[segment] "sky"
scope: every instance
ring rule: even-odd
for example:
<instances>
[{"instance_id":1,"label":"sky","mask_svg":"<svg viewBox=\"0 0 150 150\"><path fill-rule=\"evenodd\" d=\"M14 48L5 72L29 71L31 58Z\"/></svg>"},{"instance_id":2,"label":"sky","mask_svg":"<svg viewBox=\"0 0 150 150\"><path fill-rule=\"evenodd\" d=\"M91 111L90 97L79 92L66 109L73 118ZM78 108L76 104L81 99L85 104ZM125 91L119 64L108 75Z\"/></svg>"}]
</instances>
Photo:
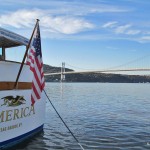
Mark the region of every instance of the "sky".
<instances>
[{"instance_id":1,"label":"sky","mask_svg":"<svg viewBox=\"0 0 150 150\"><path fill-rule=\"evenodd\" d=\"M24 36L30 38L37 18L40 19L40 24L43 58L43 63L54 66L61 66L62 61L66 63L66 67L76 70L95 70L99 69L112 68L116 66L122 66L123 64L137 66L144 65L148 65L150 50L150 1L148 0L41 0L0 0L1 7L0 12L0 27L4 28ZM24 53L24 47L20 47L13 50L7 50L7 59L17 60L21 61Z\"/></svg>"}]
</instances>

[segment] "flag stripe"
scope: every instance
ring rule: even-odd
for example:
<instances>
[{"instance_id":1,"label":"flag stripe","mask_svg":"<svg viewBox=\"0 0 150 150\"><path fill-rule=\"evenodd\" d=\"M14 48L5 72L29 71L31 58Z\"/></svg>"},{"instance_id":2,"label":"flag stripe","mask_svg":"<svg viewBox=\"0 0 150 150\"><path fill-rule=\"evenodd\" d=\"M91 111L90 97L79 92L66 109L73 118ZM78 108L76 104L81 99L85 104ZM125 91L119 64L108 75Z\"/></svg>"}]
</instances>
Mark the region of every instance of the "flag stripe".
<instances>
[{"instance_id":1,"label":"flag stripe","mask_svg":"<svg viewBox=\"0 0 150 150\"><path fill-rule=\"evenodd\" d=\"M35 102L35 101L32 95L31 96L31 102L33 106Z\"/></svg>"},{"instance_id":2,"label":"flag stripe","mask_svg":"<svg viewBox=\"0 0 150 150\"><path fill-rule=\"evenodd\" d=\"M35 67L33 72L34 74L34 76L37 82L39 87L41 86L41 79L39 75L39 73L40 75L39 70L35 70Z\"/></svg>"},{"instance_id":3,"label":"flag stripe","mask_svg":"<svg viewBox=\"0 0 150 150\"><path fill-rule=\"evenodd\" d=\"M39 93L41 92L41 84L39 87L39 84L36 79L36 77L33 81L34 84L36 88Z\"/></svg>"},{"instance_id":4,"label":"flag stripe","mask_svg":"<svg viewBox=\"0 0 150 150\"><path fill-rule=\"evenodd\" d=\"M40 99L40 96L38 91L36 87L35 88L35 83L33 81L32 86L33 90L35 95L37 99Z\"/></svg>"},{"instance_id":5,"label":"flag stripe","mask_svg":"<svg viewBox=\"0 0 150 150\"><path fill-rule=\"evenodd\" d=\"M39 24L38 24L34 33L33 37L29 51L29 52L26 63L30 66L30 69L33 73L32 87L31 98L31 102L33 106L35 102L36 101L41 99L41 95L43 88L44 90L45 84L44 78L43 65L42 57L41 46L41 42L40 35Z\"/></svg>"}]
</instances>

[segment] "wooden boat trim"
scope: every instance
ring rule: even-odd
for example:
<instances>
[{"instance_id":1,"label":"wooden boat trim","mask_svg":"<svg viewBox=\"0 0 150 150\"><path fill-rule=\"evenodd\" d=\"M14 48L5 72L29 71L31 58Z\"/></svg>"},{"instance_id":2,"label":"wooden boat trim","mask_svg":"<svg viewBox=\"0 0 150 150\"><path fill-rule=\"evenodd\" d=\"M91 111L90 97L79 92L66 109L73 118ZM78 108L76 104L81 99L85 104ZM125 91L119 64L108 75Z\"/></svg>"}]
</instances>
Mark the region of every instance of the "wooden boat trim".
<instances>
[{"instance_id":1,"label":"wooden boat trim","mask_svg":"<svg viewBox=\"0 0 150 150\"><path fill-rule=\"evenodd\" d=\"M14 87L15 82L4 82L0 81L0 90L12 90ZM32 87L32 83L30 82L18 82L16 90L17 89L31 89Z\"/></svg>"}]
</instances>

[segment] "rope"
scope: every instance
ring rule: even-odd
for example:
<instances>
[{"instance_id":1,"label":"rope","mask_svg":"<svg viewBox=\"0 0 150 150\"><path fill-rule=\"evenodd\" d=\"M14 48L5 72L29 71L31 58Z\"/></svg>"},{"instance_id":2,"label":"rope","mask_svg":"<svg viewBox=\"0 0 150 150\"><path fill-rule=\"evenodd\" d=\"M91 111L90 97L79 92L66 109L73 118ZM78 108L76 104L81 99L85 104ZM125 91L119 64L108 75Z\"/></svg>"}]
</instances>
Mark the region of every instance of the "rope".
<instances>
[{"instance_id":1,"label":"rope","mask_svg":"<svg viewBox=\"0 0 150 150\"><path fill-rule=\"evenodd\" d=\"M52 103L45 90L43 90L50 103L57 114L65 126L71 134L78 144L82 150L85 150L80 143L73 133L69 128L60 115Z\"/></svg>"}]
</instances>

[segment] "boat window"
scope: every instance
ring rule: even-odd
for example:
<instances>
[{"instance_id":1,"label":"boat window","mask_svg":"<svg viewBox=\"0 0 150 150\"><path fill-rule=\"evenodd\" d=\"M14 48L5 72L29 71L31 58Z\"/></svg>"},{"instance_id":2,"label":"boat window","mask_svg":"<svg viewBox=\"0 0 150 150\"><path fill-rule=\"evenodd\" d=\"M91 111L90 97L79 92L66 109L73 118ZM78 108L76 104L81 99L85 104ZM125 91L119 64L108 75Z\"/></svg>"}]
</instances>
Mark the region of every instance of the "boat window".
<instances>
[{"instance_id":1,"label":"boat window","mask_svg":"<svg viewBox=\"0 0 150 150\"><path fill-rule=\"evenodd\" d=\"M2 48L0 48L0 60L2 60Z\"/></svg>"},{"instance_id":2,"label":"boat window","mask_svg":"<svg viewBox=\"0 0 150 150\"><path fill-rule=\"evenodd\" d=\"M26 48L25 46L20 46L16 47L10 48L5 49L6 56L6 60L18 62L22 62L25 52Z\"/></svg>"}]
</instances>

